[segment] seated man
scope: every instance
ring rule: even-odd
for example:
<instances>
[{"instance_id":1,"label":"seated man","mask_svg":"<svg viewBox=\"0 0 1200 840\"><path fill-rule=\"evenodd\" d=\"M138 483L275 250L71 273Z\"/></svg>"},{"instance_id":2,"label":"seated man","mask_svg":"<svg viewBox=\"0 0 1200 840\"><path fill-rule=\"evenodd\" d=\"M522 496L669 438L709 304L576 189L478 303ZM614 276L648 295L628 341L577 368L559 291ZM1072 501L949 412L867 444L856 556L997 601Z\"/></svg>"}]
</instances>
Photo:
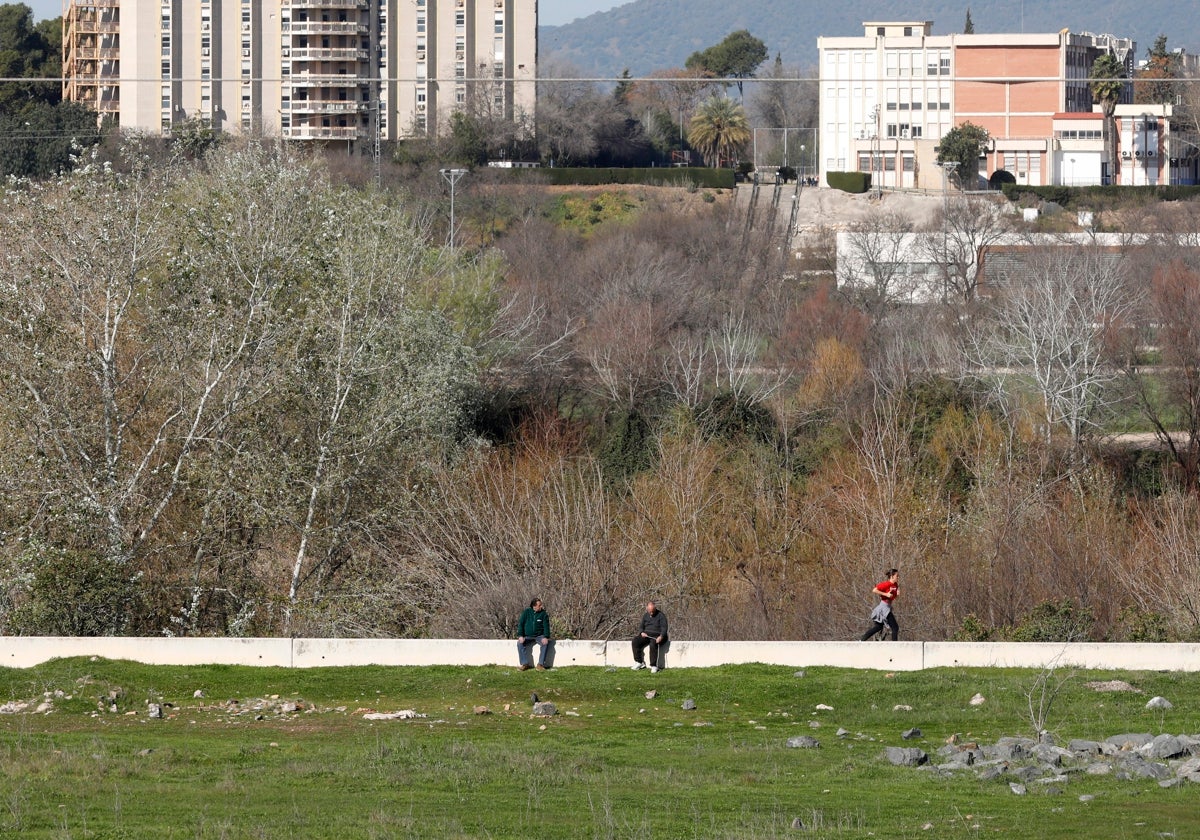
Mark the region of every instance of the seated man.
<instances>
[{"instance_id":1,"label":"seated man","mask_svg":"<svg viewBox=\"0 0 1200 840\"><path fill-rule=\"evenodd\" d=\"M537 643L540 647L539 657L536 669L545 670L545 661L550 635L550 619L539 598L534 598L521 615L517 626L520 670L529 670L532 666L529 646Z\"/></svg>"},{"instance_id":2,"label":"seated man","mask_svg":"<svg viewBox=\"0 0 1200 840\"><path fill-rule=\"evenodd\" d=\"M631 669L639 670L646 667L643 651L649 646L650 670L653 674L659 670L659 648L668 640L668 627L666 614L658 609L653 601L649 601L646 606L646 612L642 615L639 631L632 641L632 646L635 663Z\"/></svg>"}]
</instances>

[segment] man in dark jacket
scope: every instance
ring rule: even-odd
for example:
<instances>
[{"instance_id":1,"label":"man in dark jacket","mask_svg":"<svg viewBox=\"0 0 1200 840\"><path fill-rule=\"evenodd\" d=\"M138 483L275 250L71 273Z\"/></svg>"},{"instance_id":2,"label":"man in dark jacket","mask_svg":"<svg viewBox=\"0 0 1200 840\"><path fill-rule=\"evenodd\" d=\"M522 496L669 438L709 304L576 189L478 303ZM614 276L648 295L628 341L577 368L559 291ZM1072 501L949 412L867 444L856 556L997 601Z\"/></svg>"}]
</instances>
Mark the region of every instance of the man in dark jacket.
<instances>
[{"instance_id":1,"label":"man in dark jacket","mask_svg":"<svg viewBox=\"0 0 1200 840\"><path fill-rule=\"evenodd\" d=\"M539 658L536 669L545 670L545 659L549 641L551 637L549 617L540 598L534 598L528 607L521 614L517 627L520 670L528 670L533 666L529 645L538 644L540 648Z\"/></svg>"},{"instance_id":2,"label":"man in dark jacket","mask_svg":"<svg viewBox=\"0 0 1200 840\"><path fill-rule=\"evenodd\" d=\"M646 606L646 612L642 615L639 631L632 641L633 654L635 661L632 670L639 670L645 668L644 653L645 648L649 647L650 670L653 674L659 670L659 647L668 640L668 626L666 614L658 609L653 601L649 601Z\"/></svg>"}]
</instances>

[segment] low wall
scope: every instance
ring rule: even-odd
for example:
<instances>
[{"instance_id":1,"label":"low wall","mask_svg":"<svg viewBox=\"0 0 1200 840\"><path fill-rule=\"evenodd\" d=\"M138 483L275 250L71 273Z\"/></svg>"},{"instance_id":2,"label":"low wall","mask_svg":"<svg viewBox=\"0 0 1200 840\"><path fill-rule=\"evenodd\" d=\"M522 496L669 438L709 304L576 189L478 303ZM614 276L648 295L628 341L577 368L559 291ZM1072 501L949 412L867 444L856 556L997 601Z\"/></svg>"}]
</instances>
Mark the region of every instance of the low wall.
<instances>
[{"instance_id":1,"label":"low wall","mask_svg":"<svg viewBox=\"0 0 1200 840\"><path fill-rule=\"evenodd\" d=\"M760 663L800 668L825 666L898 671L945 667L1079 667L1097 670L1129 670L1200 671L1200 644L1090 643L853 642L755 641L671 641L662 656L665 668L710 667L729 664ZM169 665L219 664L298 668L325 666L516 665L517 656L515 640L415 639L349 639L50 637L0 637L0 667L28 668L55 658L88 656ZM627 667L633 662L629 641L564 640L553 643L548 659L553 666Z\"/></svg>"}]
</instances>

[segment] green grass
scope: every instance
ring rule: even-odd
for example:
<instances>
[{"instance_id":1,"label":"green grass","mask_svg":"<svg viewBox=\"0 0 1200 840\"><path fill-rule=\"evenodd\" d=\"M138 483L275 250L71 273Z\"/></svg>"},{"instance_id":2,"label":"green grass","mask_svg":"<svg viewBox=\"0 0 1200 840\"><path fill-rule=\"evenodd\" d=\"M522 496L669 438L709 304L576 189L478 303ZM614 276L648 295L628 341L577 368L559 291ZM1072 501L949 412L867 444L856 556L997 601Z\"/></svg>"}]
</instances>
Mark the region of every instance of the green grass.
<instances>
[{"instance_id":1,"label":"green grass","mask_svg":"<svg viewBox=\"0 0 1200 840\"><path fill-rule=\"evenodd\" d=\"M987 744L1005 735L1031 735L1028 695L1038 672L979 669L889 673L812 668L800 679L792 668L749 666L640 672L583 668L521 673L511 668L359 668L299 670L228 667L156 667L72 658L29 669L0 669L0 703L63 692L51 714L0 714L0 838L675 838L1077 836L1123 838L1196 835L1200 830L1195 785L1165 790L1155 783L1075 774L1059 794L1032 783L1026 796L1014 796L1005 777L985 783L969 772L943 777L921 769L893 767L880 757L884 746L919 746L932 756L951 733ZM1060 738L1101 738L1124 732L1200 733L1200 674L1079 672L1066 681L1050 707L1047 725ZM304 711L283 716L274 706L233 714L230 698L245 710L271 695L301 701ZM414 710L427 716L413 720L365 721L361 710ZM1144 693L1095 693L1085 682L1118 677ZM530 718L532 691L559 706L554 718ZM820 750L788 749L786 739L804 733L819 738ZM1166 713L1145 711L1146 700L1159 693L1176 705ZM168 702L165 720L147 717L146 702ZM906 743L899 733L916 725L924 738ZM981 707L967 703L977 691L988 699ZM801 834L790 827L798 816L809 829ZM681 709L689 697L698 709Z\"/></svg>"}]
</instances>

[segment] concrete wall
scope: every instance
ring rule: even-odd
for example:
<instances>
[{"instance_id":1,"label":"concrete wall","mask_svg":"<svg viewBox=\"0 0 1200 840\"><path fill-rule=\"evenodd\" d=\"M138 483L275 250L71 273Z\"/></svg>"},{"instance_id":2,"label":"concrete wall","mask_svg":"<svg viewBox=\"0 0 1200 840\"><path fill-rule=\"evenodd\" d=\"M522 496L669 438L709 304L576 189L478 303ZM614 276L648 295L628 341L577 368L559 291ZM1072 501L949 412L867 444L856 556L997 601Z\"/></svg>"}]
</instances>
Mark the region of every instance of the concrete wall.
<instances>
[{"instance_id":1,"label":"concrete wall","mask_svg":"<svg viewBox=\"0 0 1200 840\"><path fill-rule=\"evenodd\" d=\"M757 662L798 668L823 666L902 671L942 667L1081 667L1090 669L1200 671L1200 644L1062 643L848 642L750 642L672 641L664 655L665 668L692 668ZM28 668L55 658L86 656L175 665L224 664L273 667L449 665L517 665L515 640L140 638L0 637L0 667ZM626 667L633 663L629 641L556 641L549 660L553 666Z\"/></svg>"}]
</instances>

